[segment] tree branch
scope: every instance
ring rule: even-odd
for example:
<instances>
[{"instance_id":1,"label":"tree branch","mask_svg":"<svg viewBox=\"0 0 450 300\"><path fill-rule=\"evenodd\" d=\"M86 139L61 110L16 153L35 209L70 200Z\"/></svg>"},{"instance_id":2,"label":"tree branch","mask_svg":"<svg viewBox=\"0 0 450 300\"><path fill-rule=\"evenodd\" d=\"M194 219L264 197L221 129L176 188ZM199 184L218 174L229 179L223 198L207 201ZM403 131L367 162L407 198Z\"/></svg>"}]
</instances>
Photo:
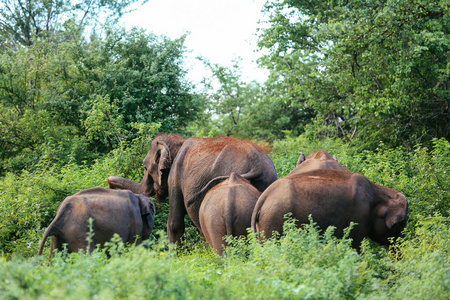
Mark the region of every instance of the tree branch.
<instances>
[{"instance_id":1,"label":"tree branch","mask_svg":"<svg viewBox=\"0 0 450 300\"><path fill-rule=\"evenodd\" d=\"M87 3L87 7L85 11L84 12L83 16L80 21L78 26L80 30L80 27L81 29L83 22L84 24L84 20L88 14L91 8L91 6L93 2L93 0L92 0Z\"/></svg>"}]
</instances>

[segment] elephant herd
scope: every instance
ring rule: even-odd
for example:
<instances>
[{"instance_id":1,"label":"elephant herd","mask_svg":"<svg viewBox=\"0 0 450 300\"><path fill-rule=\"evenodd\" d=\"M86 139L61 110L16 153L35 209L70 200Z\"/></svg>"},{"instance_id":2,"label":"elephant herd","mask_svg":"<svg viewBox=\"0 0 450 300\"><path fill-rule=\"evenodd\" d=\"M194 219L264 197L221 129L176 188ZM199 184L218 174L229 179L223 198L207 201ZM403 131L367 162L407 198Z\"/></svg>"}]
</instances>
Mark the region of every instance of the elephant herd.
<instances>
[{"instance_id":1,"label":"elephant herd","mask_svg":"<svg viewBox=\"0 0 450 300\"><path fill-rule=\"evenodd\" d=\"M358 249L365 236L383 245L389 245L391 237L399 237L406 224L408 213L408 205L406 197L398 191L375 184L362 175L350 172L324 150L313 151L306 157L301 153L296 166L287 176L278 179L274 165L269 156L256 143L223 136L215 138L183 138L177 135L158 134L152 141L150 149L143 162L145 175L140 183L120 177L112 176L107 179L110 189L98 188L87 189L65 199L58 208L56 216L44 233L39 250L41 255L46 238L52 236L50 253L66 244L68 252L76 252L80 249L92 251L95 244L102 246L116 233L126 242L139 244L150 236L156 209L149 197L155 196L159 204L168 197L169 205L167 232L170 243L179 243L185 230L184 217L186 213L217 254L222 255L225 245L223 236L239 236L247 234L247 228L251 228L262 241L282 232L285 214L291 213L298 226L309 222L310 215L322 230L334 225L336 237L342 237L344 229L352 223L356 223L349 235L354 248ZM86 242L88 223L89 218L93 218L92 228L94 235L91 243Z\"/></svg>"}]
</instances>

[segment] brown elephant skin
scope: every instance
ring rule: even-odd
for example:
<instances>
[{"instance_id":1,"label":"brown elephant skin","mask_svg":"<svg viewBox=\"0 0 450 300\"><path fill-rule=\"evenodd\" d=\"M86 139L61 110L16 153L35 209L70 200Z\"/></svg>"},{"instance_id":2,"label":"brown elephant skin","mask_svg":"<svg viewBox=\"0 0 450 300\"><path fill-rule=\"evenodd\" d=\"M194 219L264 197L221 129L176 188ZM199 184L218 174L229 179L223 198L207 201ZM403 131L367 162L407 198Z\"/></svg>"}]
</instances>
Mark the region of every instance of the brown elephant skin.
<instances>
[{"instance_id":1,"label":"brown elephant skin","mask_svg":"<svg viewBox=\"0 0 450 300\"><path fill-rule=\"evenodd\" d=\"M200 207L199 214L199 220L202 231L206 240L218 255L223 255L223 249L226 244L222 237L227 236L243 236L247 235L247 228L251 228L251 218L254 207L261 193L244 178L233 172L228 179L210 189L205 196Z\"/></svg>"},{"instance_id":2,"label":"brown elephant skin","mask_svg":"<svg viewBox=\"0 0 450 300\"><path fill-rule=\"evenodd\" d=\"M110 241L115 233L119 235L124 243L134 243L139 244L144 240L148 239L152 231L155 213L155 209L151 200L142 194L136 195L129 191L125 190L121 191L97 187L84 190L66 198L60 205L54 219L45 231L41 242L38 255L41 255L47 238L52 235L51 250L51 255L55 249L62 250L65 243L67 244L67 249L69 253L76 252L80 249L92 252L98 243L102 248L106 242ZM88 222L89 218L93 218L93 234L92 241L88 250L87 234L89 230Z\"/></svg>"},{"instance_id":3,"label":"brown elephant skin","mask_svg":"<svg viewBox=\"0 0 450 300\"><path fill-rule=\"evenodd\" d=\"M296 167L289 174L289 175L302 173L318 169L331 169L350 172L338 162L335 156L332 157L326 150L321 149L319 150L315 150L310 153L306 158L301 151L296 165Z\"/></svg>"},{"instance_id":4,"label":"brown elephant skin","mask_svg":"<svg viewBox=\"0 0 450 300\"><path fill-rule=\"evenodd\" d=\"M343 230L349 226L351 222L357 223L350 233L353 248L359 249L362 239L368 237L383 245L389 245L388 237L398 237L406 225L408 208L407 199L403 194L393 189L375 184L362 175L345 171L319 169L303 173L290 175L279 179L263 192L256 203L252 218L252 229L258 234L264 232L264 236L268 238L275 232L282 233L285 214L292 213L292 217L298 220L298 225L308 223L309 214L323 231L329 226L336 226L335 234L338 238L343 236Z\"/></svg>"},{"instance_id":5,"label":"brown elephant skin","mask_svg":"<svg viewBox=\"0 0 450 300\"><path fill-rule=\"evenodd\" d=\"M251 142L223 136L215 138L192 138L184 139L180 136L159 134L152 140L150 149L144 160L144 177L140 184L120 177L113 176L108 178L108 182L111 188L129 189L135 192L142 192L148 196L156 195L160 203L168 194L169 202L169 211L167 225L168 238L170 243L179 242L185 230L184 217L187 213L201 233L198 214L202 200L207 191L216 184L226 180L231 172L236 172L246 179L261 192L277 179L275 168L271 159L259 146Z\"/></svg>"}]
</instances>

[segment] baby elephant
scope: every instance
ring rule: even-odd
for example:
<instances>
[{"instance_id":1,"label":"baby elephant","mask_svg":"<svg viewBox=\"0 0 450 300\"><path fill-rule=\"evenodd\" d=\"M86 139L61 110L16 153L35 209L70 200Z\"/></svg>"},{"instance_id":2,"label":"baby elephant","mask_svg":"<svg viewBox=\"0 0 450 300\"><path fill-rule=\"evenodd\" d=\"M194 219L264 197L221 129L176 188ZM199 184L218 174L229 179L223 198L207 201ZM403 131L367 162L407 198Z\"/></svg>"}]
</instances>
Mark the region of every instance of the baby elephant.
<instances>
[{"instance_id":1,"label":"baby elephant","mask_svg":"<svg viewBox=\"0 0 450 300\"><path fill-rule=\"evenodd\" d=\"M51 255L55 249L62 249L64 243L67 243L68 252L78 252L79 249L94 251L96 243L101 245L101 247L113 237L114 233L118 234L124 243L133 243L140 244L143 240L148 239L152 231L155 213L154 205L151 200L142 194L136 195L127 190L112 190L99 187L86 189L66 198L60 205L55 218L47 228L44 233L39 250L38 255L42 255L43 247L48 236L52 236L51 243ZM87 234L89 230L88 225L88 219L93 218L93 240L90 244L90 248L88 250Z\"/></svg>"},{"instance_id":2,"label":"baby elephant","mask_svg":"<svg viewBox=\"0 0 450 300\"><path fill-rule=\"evenodd\" d=\"M200 207L199 214L199 219L200 227L207 241L217 254L223 255L223 248L226 244L222 237L227 235L236 236L247 235L247 228L251 228L251 218L254 207L261 193L243 177L233 172L228 179L217 185L207 192Z\"/></svg>"}]
</instances>

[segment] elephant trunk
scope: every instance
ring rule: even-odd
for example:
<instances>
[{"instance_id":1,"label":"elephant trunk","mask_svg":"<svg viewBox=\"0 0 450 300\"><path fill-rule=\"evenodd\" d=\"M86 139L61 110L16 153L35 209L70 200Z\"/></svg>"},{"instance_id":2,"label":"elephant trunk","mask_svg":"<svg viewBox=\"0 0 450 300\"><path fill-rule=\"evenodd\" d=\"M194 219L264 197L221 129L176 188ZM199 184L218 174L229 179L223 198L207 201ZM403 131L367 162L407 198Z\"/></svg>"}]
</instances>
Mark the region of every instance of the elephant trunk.
<instances>
[{"instance_id":1,"label":"elephant trunk","mask_svg":"<svg viewBox=\"0 0 450 300\"><path fill-rule=\"evenodd\" d=\"M143 193L143 191L140 183L135 182L127 179L125 178L114 176L110 176L107 180L108 184L111 189L122 189L129 190L134 193L137 194Z\"/></svg>"}]
</instances>

